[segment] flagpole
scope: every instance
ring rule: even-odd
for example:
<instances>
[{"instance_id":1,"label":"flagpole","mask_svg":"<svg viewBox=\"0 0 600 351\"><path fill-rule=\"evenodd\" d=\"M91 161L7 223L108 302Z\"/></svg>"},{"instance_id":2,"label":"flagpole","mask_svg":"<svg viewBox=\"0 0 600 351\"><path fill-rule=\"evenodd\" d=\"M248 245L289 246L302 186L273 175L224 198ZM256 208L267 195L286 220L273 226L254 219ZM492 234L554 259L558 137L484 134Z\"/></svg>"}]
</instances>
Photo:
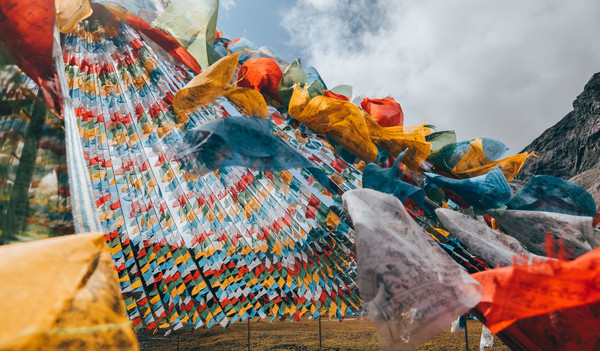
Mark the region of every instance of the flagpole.
<instances>
[{"instance_id":1,"label":"flagpole","mask_svg":"<svg viewBox=\"0 0 600 351\"><path fill-rule=\"evenodd\" d=\"M465 317L465 329L464 327L465 333L466 350L467 351L469 351L468 339L467 328L467 324L468 320L465 314L464 319Z\"/></svg>"}]
</instances>

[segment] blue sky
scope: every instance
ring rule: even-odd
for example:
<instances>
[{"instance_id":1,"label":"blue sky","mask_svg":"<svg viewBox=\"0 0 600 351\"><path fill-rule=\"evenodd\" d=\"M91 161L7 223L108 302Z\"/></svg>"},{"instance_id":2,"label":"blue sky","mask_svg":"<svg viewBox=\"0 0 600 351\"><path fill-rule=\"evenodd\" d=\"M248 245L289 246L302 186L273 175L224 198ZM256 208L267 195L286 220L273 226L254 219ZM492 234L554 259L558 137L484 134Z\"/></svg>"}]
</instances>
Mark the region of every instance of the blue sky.
<instances>
[{"instance_id":1,"label":"blue sky","mask_svg":"<svg viewBox=\"0 0 600 351\"><path fill-rule=\"evenodd\" d=\"M217 27L230 39L244 35L259 46L268 46L279 56L288 61L300 57L304 66L315 66L328 86L346 84L353 85L355 98L392 96L404 107L405 125L434 124L441 130L455 129L459 140L487 137L502 141L510 148L509 154L517 153L545 130L556 123L572 110L572 103L594 73L600 71L600 22L597 17L600 12L600 0L539 0L533 1L511 0L271 0L222 0Z\"/></svg>"},{"instance_id":2,"label":"blue sky","mask_svg":"<svg viewBox=\"0 0 600 351\"><path fill-rule=\"evenodd\" d=\"M226 38L232 39L246 35L246 38L250 40L259 46L268 46L280 57L286 61L290 61L300 57L300 52L297 47L290 45L290 35L281 24L283 14L292 7L294 1L288 0L239 0L235 2L229 1L221 1L217 25L217 29L223 32Z\"/></svg>"}]
</instances>

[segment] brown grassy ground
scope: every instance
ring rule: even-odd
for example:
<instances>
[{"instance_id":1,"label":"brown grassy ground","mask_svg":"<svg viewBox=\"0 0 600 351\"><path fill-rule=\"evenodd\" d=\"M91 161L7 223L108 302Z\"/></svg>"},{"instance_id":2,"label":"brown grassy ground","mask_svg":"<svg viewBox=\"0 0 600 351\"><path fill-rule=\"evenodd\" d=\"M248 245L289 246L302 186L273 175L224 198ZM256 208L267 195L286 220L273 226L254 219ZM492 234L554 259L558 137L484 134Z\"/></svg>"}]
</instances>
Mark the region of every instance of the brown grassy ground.
<instances>
[{"instance_id":1,"label":"brown grassy ground","mask_svg":"<svg viewBox=\"0 0 600 351\"><path fill-rule=\"evenodd\" d=\"M204 350L247 350L247 323L236 323L224 330L219 325L209 329L200 329L193 332L185 332L175 333L165 337L161 331L154 334L146 332L137 334L141 350L149 350L172 351L179 350L197 351ZM274 321L272 324L267 321L252 321L250 325L251 333L251 350L288 350L292 351L319 350L318 320L303 320L299 322ZM373 328L373 324L367 319L362 320L354 319L341 322L322 320L322 350L378 350L376 337ZM440 335L421 346L418 350L465 350L464 330L452 334L448 328ZM481 324L477 321L468 321L469 350L478 350L481 331ZM509 350L499 339L495 337L495 346L485 351Z\"/></svg>"}]
</instances>

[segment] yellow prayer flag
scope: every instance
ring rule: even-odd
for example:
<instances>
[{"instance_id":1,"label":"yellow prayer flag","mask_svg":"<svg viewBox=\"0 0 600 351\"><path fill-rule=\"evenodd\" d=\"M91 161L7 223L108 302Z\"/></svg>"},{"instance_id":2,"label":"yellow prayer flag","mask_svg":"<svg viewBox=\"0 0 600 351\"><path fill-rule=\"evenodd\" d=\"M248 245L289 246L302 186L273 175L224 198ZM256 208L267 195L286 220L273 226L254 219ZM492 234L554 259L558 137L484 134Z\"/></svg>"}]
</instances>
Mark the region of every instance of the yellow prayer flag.
<instances>
[{"instance_id":1,"label":"yellow prayer flag","mask_svg":"<svg viewBox=\"0 0 600 351\"><path fill-rule=\"evenodd\" d=\"M470 143L470 149L455 166L452 170L453 173L464 178L468 178L486 174L498 165L509 183L516 175L517 175L526 160L532 153L527 152L515 155L496 161L489 160L485 155L481 138L478 138Z\"/></svg>"},{"instance_id":2,"label":"yellow prayer flag","mask_svg":"<svg viewBox=\"0 0 600 351\"><path fill-rule=\"evenodd\" d=\"M323 96L317 96L309 101L304 108L301 113L295 112L296 117L292 117L303 123L310 128L318 132L325 133L331 138L339 143L350 152L364 160L369 161L374 161L377 155L377 148L370 138L367 125L360 109L352 103ZM292 97L295 105L290 104L290 110L299 111L305 100L300 97L293 95L303 94L301 89L295 88Z\"/></svg>"},{"instance_id":3,"label":"yellow prayer flag","mask_svg":"<svg viewBox=\"0 0 600 351\"><path fill-rule=\"evenodd\" d=\"M265 119L268 115L268 108L263 96L257 90L241 87L230 87L225 90L223 95L244 112L247 116L257 116Z\"/></svg>"},{"instance_id":4,"label":"yellow prayer flag","mask_svg":"<svg viewBox=\"0 0 600 351\"><path fill-rule=\"evenodd\" d=\"M218 98L223 96L228 98L248 115L256 115L265 118L268 114L266 102L261 94L252 89L240 87L234 87L231 83L237 67L240 53L235 53L222 58L213 64L193 79L183 88L176 93L173 103L175 110L179 116L184 116L188 113L200 107L205 106L213 102ZM188 119L182 117L179 122L183 122Z\"/></svg>"},{"instance_id":5,"label":"yellow prayer flag","mask_svg":"<svg viewBox=\"0 0 600 351\"><path fill-rule=\"evenodd\" d=\"M116 274L102 234L80 234L4 246L0 247L0 276L2 280L11 284L0 284L0 321L3 325L0 329L0 350L32 349L47 350L81 349L92 350L138 350L137 340L125 313L125 307L121 299Z\"/></svg>"}]
</instances>

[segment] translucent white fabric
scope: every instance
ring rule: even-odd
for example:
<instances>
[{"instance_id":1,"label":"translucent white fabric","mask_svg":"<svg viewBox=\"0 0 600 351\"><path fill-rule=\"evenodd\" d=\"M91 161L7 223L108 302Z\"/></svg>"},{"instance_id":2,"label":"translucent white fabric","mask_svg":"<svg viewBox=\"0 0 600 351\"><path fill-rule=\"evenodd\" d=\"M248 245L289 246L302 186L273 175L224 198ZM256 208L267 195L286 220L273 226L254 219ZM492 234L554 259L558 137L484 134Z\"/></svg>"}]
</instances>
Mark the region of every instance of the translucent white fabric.
<instances>
[{"instance_id":1,"label":"translucent white fabric","mask_svg":"<svg viewBox=\"0 0 600 351\"><path fill-rule=\"evenodd\" d=\"M530 251L538 255L546 255L546 239L547 233L551 234L554 241L562 238L566 251L566 259L570 259L575 258L599 246L600 241L593 229L592 222L592 217L577 216L551 212L537 211L513 210L491 210L487 212L495 218L506 233L516 238L526 248Z\"/></svg>"},{"instance_id":2,"label":"translucent white fabric","mask_svg":"<svg viewBox=\"0 0 600 351\"><path fill-rule=\"evenodd\" d=\"M475 220L461 213L447 209L440 208L435 211L438 218L445 228L463 244L467 247L468 250L494 267L501 266L508 266L513 265L515 256L520 264L545 261L547 258L535 255L526 250L517 239L488 227L486 224ZM526 262L523 258L527 258Z\"/></svg>"},{"instance_id":3,"label":"translucent white fabric","mask_svg":"<svg viewBox=\"0 0 600 351\"><path fill-rule=\"evenodd\" d=\"M482 330L480 342L480 351L484 351L485 348L493 347L494 345L494 336L492 332L484 325L482 325Z\"/></svg>"},{"instance_id":4,"label":"translucent white fabric","mask_svg":"<svg viewBox=\"0 0 600 351\"><path fill-rule=\"evenodd\" d=\"M358 259L357 267L359 288L368 316L374 320L381 348L385 350L400 350L413 349L430 338L438 334L457 318L478 303L482 294L482 288L465 270L449 257L429 235L411 219L400 201L396 197L369 189L360 189L346 192L343 197L355 227Z\"/></svg>"},{"instance_id":5,"label":"translucent white fabric","mask_svg":"<svg viewBox=\"0 0 600 351\"><path fill-rule=\"evenodd\" d=\"M170 34L178 40L183 47L187 48L190 54L195 57L202 69L205 69L219 58L212 47L214 40L219 4L218 0L197 1L195 0L175 0L152 22L153 26L160 28Z\"/></svg>"}]
</instances>

